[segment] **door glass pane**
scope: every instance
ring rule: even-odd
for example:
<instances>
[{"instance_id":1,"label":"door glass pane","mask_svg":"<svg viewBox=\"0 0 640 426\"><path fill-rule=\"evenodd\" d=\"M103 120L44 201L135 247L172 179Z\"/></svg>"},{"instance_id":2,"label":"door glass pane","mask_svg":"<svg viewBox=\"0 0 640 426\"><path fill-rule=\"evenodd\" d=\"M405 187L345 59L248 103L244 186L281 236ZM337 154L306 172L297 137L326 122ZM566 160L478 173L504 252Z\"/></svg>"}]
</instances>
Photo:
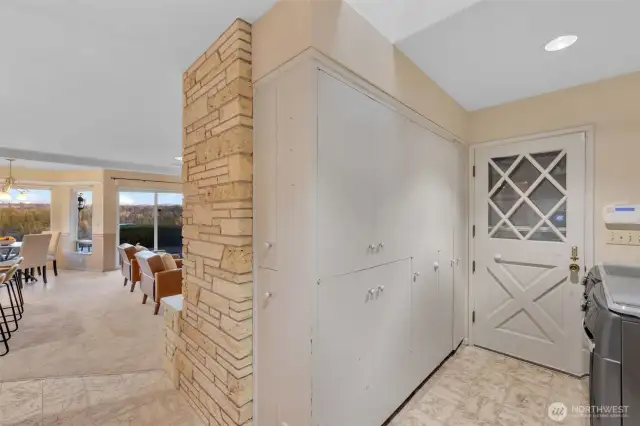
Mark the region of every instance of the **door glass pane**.
<instances>
[{"instance_id":1,"label":"door glass pane","mask_svg":"<svg viewBox=\"0 0 640 426\"><path fill-rule=\"evenodd\" d=\"M496 192L491 198L492 200L500 210L505 215L513 206L520 197L510 184L508 182L504 182Z\"/></svg>"},{"instance_id":2,"label":"door glass pane","mask_svg":"<svg viewBox=\"0 0 640 426\"><path fill-rule=\"evenodd\" d=\"M566 207L567 203L563 202L561 206L551 215L549 219L552 224L561 232L563 236L566 236Z\"/></svg>"},{"instance_id":3,"label":"door glass pane","mask_svg":"<svg viewBox=\"0 0 640 426\"><path fill-rule=\"evenodd\" d=\"M84 200L85 204L82 210L78 211L77 232L77 240L92 240L92 191L82 191L78 193L78 197L81 195Z\"/></svg>"},{"instance_id":4,"label":"door glass pane","mask_svg":"<svg viewBox=\"0 0 640 426\"><path fill-rule=\"evenodd\" d=\"M551 152L546 152L531 154L531 157L541 166L546 170L549 166L556 158L562 151L549 151Z\"/></svg>"},{"instance_id":5,"label":"door glass pane","mask_svg":"<svg viewBox=\"0 0 640 426\"><path fill-rule=\"evenodd\" d=\"M504 224L492 235L492 238L509 239L519 239L519 238L511 229L508 225Z\"/></svg>"},{"instance_id":6,"label":"door glass pane","mask_svg":"<svg viewBox=\"0 0 640 426\"><path fill-rule=\"evenodd\" d=\"M181 220L182 214L182 194L174 193L158 193L158 249L173 254L182 254L182 224Z\"/></svg>"},{"instance_id":7,"label":"door glass pane","mask_svg":"<svg viewBox=\"0 0 640 426\"><path fill-rule=\"evenodd\" d=\"M500 180L501 176L490 163L488 166L489 179L488 180L489 184L488 185L488 191L491 192L498 182Z\"/></svg>"},{"instance_id":8,"label":"door glass pane","mask_svg":"<svg viewBox=\"0 0 640 426\"><path fill-rule=\"evenodd\" d=\"M527 158L523 158L510 175L510 177L514 184L523 192L527 190L540 175L540 173L531 163Z\"/></svg>"},{"instance_id":9,"label":"door glass pane","mask_svg":"<svg viewBox=\"0 0 640 426\"><path fill-rule=\"evenodd\" d=\"M516 228L522 236L526 236L530 232L533 227L539 223L543 219L525 202L523 202L508 219Z\"/></svg>"},{"instance_id":10,"label":"door glass pane","mask_svg":"<svg viewBox=\"0 0 640 426\"><path fill-rule=\"evenodd\" d=\"M491 160L504 172L506 172L518 157L517 155L513 155L515 156L502 157L492 158Z\"/></svg>"},{"instance_id":11,"label":"door glass pane","mask_svg":"<svg viewBox=\"0 0 640 426\"><path fill-rule=\"evenodd\" d=\"M154 224L155 194L147 192L119 192L119 229L120 239L119 244L127 243L135 245L139 244L151 250L154 250Z\"/></svg>"},{"instance_id":12,"label":"door glass pane","mask_svg":"<svg viewBox=\"0 0 640 426\"><path fill-rule=\"evenodd\" d=\"M546 224L545 224L539 228L528 240L539 241L562 242L562 240L553 229Z\"/></svg>"},{"instance_id":13,"label":"door glass pane","mask_svg":"<svg viewBox=\"0 0 640 426\"><path fill-rule=\"evenodd\" d=\"M492 206L488 205L488 209L489 227L489 232L497 225L500 220L500 217L497 212L496 212Z\"/></svg>"},{"instance_id":14,"label":"door glass pane","mask_svg":"<svg viewBox=\"0 0 640 426\"><path fill-rule=\"evenodd\" d=\"M534 189L529 198L545 215L562 199L563 195L558 189L545 178L543 182L539 186Z\"/></svg>"},{"instance_id":15,"label":"door glass pane","mask_svg":"<svg viewBox=\"0 0 640 426\"><path fill-rule=\"evenodd\" d=\"M561 185L563 189L566 189L566 165L567 167L566 158L566 154L554 167L550 173L553 178Z\"/></svg>"}]
</instances>

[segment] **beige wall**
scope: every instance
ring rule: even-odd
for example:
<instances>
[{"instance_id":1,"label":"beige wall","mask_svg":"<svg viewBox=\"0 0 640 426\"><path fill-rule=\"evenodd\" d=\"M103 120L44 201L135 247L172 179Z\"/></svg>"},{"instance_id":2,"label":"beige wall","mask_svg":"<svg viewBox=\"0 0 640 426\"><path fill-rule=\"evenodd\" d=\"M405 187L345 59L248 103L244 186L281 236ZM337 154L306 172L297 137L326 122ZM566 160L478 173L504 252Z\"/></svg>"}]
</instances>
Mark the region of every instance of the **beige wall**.
<instances>
[{"instance_id":1,"label":"beige wall","mask_svg":"<svg viewBox=\"0 0 640 426\"><path fill-rule=\"evenodd\" d=\"M369 23L347 4L339 0L282 0L254 24L254 42L253 51L254 59L253 80L258 80L309 47L315 48L446 130L461 140L466 140L468 113Z\"/></svg>"},{"instance_id":2,"label":"beige wall","mask_svg":"<svg viewBox=\"0 0 640 426\"><path fill-rule=\"evenodd\" d=\"M606 232L601 213L605 205L616 202L640 202L640 190L637 185L640 180L640 168L637 163L640 156L640 72L581 86L579 86L470 113L469 140L475 143L533 134L585 125L593 125L595 130L595 247L596 261L640 262L640 247L606 245Z\"/></svg>"}]
</instances>

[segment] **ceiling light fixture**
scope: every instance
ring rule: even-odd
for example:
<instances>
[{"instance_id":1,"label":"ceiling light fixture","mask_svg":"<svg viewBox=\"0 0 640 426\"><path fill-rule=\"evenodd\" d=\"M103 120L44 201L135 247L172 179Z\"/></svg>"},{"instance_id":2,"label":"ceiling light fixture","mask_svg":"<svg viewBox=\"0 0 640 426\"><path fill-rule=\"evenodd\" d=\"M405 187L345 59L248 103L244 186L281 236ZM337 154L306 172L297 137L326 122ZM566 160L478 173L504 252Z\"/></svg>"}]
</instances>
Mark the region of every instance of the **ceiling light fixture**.
<instances>
[{"instance_id":1,"label":"ceiling light fixture","mask_svg":"<svg viewBox=\"0 0 640 426\"><path fill-rule=\"evenodd\" d=\"M575 35L564 35L556 38L548 42L544 47L545 50L549 52L553 52L557 51L562 50L571 46L577 41L578 37Z\"/></svg>"},{"instance_id":2,"label":"ceiling light fixture","mask_svg":"<svg viewBox=\"0 0 640 426\"><path fill-rule=\"evenodd\" d=\"M182 162L182 157L180 156L176 157L173 158L176 160Z\"/></svg>"}]
</instances>

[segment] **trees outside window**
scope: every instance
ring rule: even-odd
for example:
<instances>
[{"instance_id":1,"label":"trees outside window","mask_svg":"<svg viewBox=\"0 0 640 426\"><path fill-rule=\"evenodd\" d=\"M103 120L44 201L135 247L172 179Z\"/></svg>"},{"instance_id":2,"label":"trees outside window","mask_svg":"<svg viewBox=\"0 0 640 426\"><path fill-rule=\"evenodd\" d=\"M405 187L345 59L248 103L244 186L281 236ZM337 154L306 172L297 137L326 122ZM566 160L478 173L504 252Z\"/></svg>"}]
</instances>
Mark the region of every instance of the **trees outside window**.
<instances>
[{"instance_id":1,"label":"trees outside window","mask_svg":"<svg viewBox=\"0 0 640 426\"><path fill-rule=\"evenodd\" d=\"M157 192L123 192L119 192L119 243L139 244L151 250L163 250L169 253L176 254L182 254L182 194Z\"/></svg>"},{"instance_id":2,"label":"trees outside window","mask_svg":"<svg viewBox=\"0 0 640 426\"><path fill-rule=\"evenodd\" d=\"M31 234L38 234L44 231L50 230L51 222L51 190L47 189L29 189L25 192L12 189L8 191L11 196L11 201L0 201L0 236L12 236L18 241L22 241L24 235Z\"/></svg>"}]
</instances>

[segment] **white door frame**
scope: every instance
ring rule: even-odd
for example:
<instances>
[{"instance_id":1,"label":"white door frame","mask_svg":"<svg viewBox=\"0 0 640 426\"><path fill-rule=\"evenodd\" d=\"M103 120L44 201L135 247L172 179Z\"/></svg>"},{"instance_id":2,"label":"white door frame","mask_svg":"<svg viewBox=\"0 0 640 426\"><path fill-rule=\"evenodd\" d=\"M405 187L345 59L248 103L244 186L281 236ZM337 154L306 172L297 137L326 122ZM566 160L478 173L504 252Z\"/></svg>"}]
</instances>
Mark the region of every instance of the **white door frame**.
<instances>
[{"instance_id":1,"label":"white door frame","mask_svg":"<svg viewBox=\"0 0 640 426\"><path fill-rule=\"evenodd\" d=\"M471 145L469 152L469 188L468 192L469 200L469 262L468 269L469 273L468 288L469 301L468 326L468 343L474 345L473 328L473 313L475 306L474 288L473 284L474 276L472 265L475 258L475 243L473 235L473 229L476 211L475 200L475 180L473 174L473 168L475 164L475 153L477 148L505 145L513 143L577 133L584 133L586 146L585 183L585 236L584 265L588 268L594 265L595 261L594 246L594 173L595 169L594 158L594 126L589 124L584 126L576 127L541 133L490 141L482 143Z\"/></svg>"}]
</instances>

